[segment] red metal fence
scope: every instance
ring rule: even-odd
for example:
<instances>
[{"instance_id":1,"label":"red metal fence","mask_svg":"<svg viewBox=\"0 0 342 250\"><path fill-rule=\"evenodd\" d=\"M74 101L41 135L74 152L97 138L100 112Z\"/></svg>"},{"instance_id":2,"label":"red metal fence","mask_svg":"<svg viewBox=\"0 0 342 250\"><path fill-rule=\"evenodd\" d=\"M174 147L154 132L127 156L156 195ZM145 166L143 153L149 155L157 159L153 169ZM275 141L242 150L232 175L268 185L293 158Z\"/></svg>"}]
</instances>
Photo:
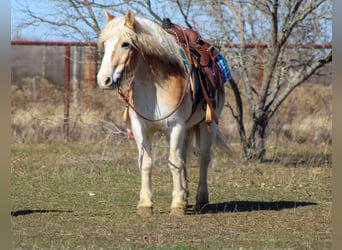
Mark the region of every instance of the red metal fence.
<instances>
[{"instance_id":1,"label":"red metal fence","mask_svg":"<svg viewBox=\"0 0 342 250\"><path fill-rule=\"evenodd\" d=\"M14 46L61 46L65 48L64 57L64 123L63 128L64 138L66 142L69 137L69 127L70 105L70 69L71 47L92 47L96 48L97 44L94 42L87 43L77 42L59 42L37 41L11 41L11 45ZM87 69L86 67L85 72L93 72L93 79L85 79L92 83L89 84L93 86L96 82L95 78L96 68L96 63L92 63L86 62L86 65L92 65L94 66ZM92 59L92 60L96 61L96 53L93 54L95 55L86 57L86 61ZM95 71L94 69L95 66Z\"/></svg>"},{"instance_id":2,"label":"red metal fence","mask_svg":"<svg viewBox=\"0 0 342 250\"><path fill-rule=\"evenodd\" d=\"M64 118L64 122L63 126L64 138L66 142L69 137L69 126L70 104L70 87L71 65L71 48L74 47L93 48L86 51L84 58L84 84L89 86L96 87L96 65L98 64L97 51L97 44L94 42L85 43L81 42L59 42L37 41L11 41L11 46L53 46L64 47ZM237 44L226 44L221 47L236 48L243 48L258 49L258 56L262 58L264 51L268 46L267 44L255 43L243 44L245 45ZM305 44L301 45L295 44L287 44L284 48L293 49L301 48L306 49L331 49L333 44ZM258 82L261 82L263 72L263 68L262 64L259 64L257 71ZM43 67L45 67L45 62L43 62ZM77 63L75 60L73 63Z\"/></svg>"}]
</instances>

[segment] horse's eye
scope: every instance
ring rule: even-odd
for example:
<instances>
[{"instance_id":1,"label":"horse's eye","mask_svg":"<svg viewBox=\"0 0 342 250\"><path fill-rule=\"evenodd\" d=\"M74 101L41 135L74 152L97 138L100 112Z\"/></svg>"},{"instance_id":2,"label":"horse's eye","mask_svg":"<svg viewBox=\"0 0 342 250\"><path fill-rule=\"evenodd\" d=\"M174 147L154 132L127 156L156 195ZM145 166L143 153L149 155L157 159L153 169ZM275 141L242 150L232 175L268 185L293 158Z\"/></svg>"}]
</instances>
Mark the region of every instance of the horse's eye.
<instances>
[{"instance_id":1,"label":"horse's eye","mask_svg":"<svg viewBox=\"0 0 342 250\"><path fill-rule=\"evenodd\" d=\"M126 48L127 49L131 48L131 44L127 42L123 42L121 46L122 48Z\"/></svg>"}]
</instances>

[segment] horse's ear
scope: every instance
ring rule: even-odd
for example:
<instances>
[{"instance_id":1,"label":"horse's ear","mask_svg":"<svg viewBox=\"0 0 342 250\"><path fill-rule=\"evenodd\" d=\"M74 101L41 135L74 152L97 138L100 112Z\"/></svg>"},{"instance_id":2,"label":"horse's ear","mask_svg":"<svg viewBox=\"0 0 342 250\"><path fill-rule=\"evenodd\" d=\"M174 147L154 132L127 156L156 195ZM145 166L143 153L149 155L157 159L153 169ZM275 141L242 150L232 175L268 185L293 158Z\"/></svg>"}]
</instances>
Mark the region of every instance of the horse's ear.
<instances>
[{"instance_id":1,"label":"horse's ear","mask_svg":"<svg viewBox=\"0 0 342 250\"><path fill-rule=\"evenodd\" d=\"M105 10L104 9L104 13L107 20L107 22L109 22L115 18L115 16L114 16Z\"/></svg>"},{"instance_id":2,"label":"horse's ear","mask_svg":"<svg viewBox=\"0 0 342 250\"><path fill-rule=\"evenodd\" d=\"M135 30L135 17L133 13L129 10L128 11L125 16L125 26L133 30Z\"/></svg>"}]
</instances>

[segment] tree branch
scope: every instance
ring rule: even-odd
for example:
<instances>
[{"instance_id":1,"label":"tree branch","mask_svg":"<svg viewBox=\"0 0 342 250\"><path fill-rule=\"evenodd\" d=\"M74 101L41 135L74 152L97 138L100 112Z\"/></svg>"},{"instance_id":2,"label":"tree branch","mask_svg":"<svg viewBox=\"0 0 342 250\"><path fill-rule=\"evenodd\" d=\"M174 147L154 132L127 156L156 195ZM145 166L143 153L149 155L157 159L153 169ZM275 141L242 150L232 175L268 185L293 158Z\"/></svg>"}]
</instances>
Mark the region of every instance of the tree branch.
<instances>
[{"instance_id":1,"label":"tree branch","mask_svg":"<svg viewBox=\"0 0 342 250\"><path fill-rule=\"evenodd\" d=\"M188 28L193 29L192 25L189 23L188 19L188 15L191 4L191 0L188 1L187 7L186 11L187 13L184 12L180 2L180 0L177 0L176 2L181 14L183 17L185 22L188 27Z\"/></svg>"},{"instance_id":2,"label":"tree branch","mask_svg":"<svg viewBox=\"0 0 342 250\"><path fill-rule=\"evenodd\" d=\"M74 0L67 0L71 5L75 11L78 15L79 17L85 24L96 32L96 34L99 34L100 30L96 25L95 23L95 25L89 22L85 16L84 16L80 10L80 7L75 4ZM87 6L88 1L86 0L81 4L85 4L83 5ZM76 2L78 2L77 0ZM96 29L98 28L98 30Z\"/></svg>"},{"instance_id":3,"label":"tree branch","mask_svg":"<svg viewBox=\"0 0 342 250\"><path fill-rule=\"evenodd\" d=\"M92 27L96 33L97 34L99 35L101 31L101 29L99 25L96 17L91 6L91 5L88 0L84 0L84 3L87 9L91 19L92 19L93 23Z\"/></svg>"},{"instance_id":4,"label":"tree branch","mask_svg":"<svg viewBox=\"0 0 342 250\"><path fill-rule=\"evenodd\" d=\"M323 3L327 0L311 1L309 1L308 6L300 7L303 2L303 0L299 0L292 9L291 12L288 22L284 22L282 30L282 35L279 40L279 43L281 46L285 44L290 36L293 30L298 24L298 23L302 21L310 14L315 10ZM302 12L298 11L302 9Z\"/></svg>"},{"instance_id":5,"label":"tree branch","mask_svg":"<svg viewBox=\"0 0 342 250\"><path fill-rule=\"evenodd\" d=\"M329 63L332 61L332 51L330 51L325 57L315 62L306 68L305 68L297 73L294 78L293 81L288 84L286 88L282 93L282 94L277 97L274 101L272 105L271 116L276 112L279 107L294 89L297 87L311 76L320 68Z\"/></svg>"}]
</instances>

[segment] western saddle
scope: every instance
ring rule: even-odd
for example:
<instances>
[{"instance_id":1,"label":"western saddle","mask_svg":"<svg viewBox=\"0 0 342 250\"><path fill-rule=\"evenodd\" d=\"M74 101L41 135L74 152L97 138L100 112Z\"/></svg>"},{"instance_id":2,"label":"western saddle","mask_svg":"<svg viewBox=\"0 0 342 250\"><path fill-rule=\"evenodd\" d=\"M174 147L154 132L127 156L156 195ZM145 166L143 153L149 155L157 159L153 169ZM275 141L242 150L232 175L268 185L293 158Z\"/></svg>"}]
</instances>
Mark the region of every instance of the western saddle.
<instances>
[{"instance_id":1,"label":"western saddle","mask_svg":"<svg viewBox=\"0 0 342 250\"><path fill-rule=\"evenodd\" d=\"M197 94L193 91L195 103L200 100L202 95L206 103L206 115L205 119L208 124L214 120L218 125L218 119L215 112L217 91L222 91L223 85L218 67L214 58L219 55L219 51L211 44L203 40L197 32L191 29L186 29L178 25L172 23L169 18L164 18L162 25L163 29L174 36L183 49L190 64L192 69L192 78L194 83L197 79L200 88Z\"/></svg>"}]
</instances>

